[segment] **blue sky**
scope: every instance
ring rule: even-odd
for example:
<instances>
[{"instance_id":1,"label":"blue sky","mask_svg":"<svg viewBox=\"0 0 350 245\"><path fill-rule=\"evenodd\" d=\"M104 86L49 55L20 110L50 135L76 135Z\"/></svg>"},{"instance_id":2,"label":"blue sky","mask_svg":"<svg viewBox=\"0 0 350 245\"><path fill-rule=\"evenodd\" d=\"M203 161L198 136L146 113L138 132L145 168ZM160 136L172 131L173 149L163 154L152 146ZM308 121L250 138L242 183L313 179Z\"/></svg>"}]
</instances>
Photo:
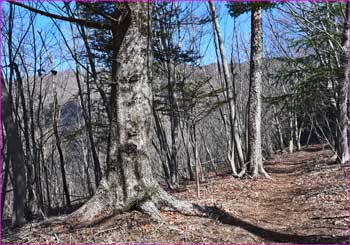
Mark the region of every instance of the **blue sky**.
<instances>
[{"instance_id":1,"label":"blue sky","mask_svg":"<svg viewBox=\"0 0 350 245\"><path fill-rule=\"evenodd\" d=\"M224 2L216 2L216 9L218 13L221 30L223 36L226 54L227 58L230 59L231 57L231 52L232 46L234 51L234 58L237 62L237 52L235 43L233 43L233 34L234 20L229 14ZM247 13L242 15L236 19L236 26L238 35L239 47L244 42L249 50L250 34L250 14ZM203 64L208 64L216 62L215 46L211 35L213 31L211 24L209 24L208 33L210 33L207 38L203 41L203 46L207 46L209 40L210 42L209 47L203 59ZM244 50L239 50L240 56L241 61L245 61L247 58ZM207 11L208 2L203 2L203 11ZM205 50L205 47L202 48Z\"/></svg>"},{"instance_id":2,"label":"blue sky","mask_svg":"<svg viewBox=\"0 0 350 245\"><path fill-rule=\"evenodd\" d=\"M216 2L216 8L218 12L221 29L225 43L226 54L229 60L230 58L232 46L233 47L234 60L237 62L237 55L239 51L241 62L247 61L247 49L249 53L250 35L250 14L248 13L242 15L236 19L236 25L237 27L240 50L236 50L236 45L232 45L233 29L233 18L229 15L224 2ZM55 57L55 63L58 67L59 70L65 69L69 69L69 64L59 64L59 61L63 59L63 55L68 60L68 55L60 51L61 49L56 47L59 45L63 45L61 38L53 23L49 18L37 15L35 21L37 26L42 32L44 36L48 36L49 48L51 55ZM215 53L212 33L213 31L211 23L206 25L206 34L203 38L201 46L203 57L201 61L201 65L204 65L216 62L216 57ZM203 14L208 14L207 6L209 4L205 1L200 3L196 2L201 6L196 10ZM57 21L63 29L68 31L66 37L70 39L68 24L61 21ZM8 3L2 3L6 9ZM19 25L25 25L28 23L16 23Z\"/></svg>"}]
</instances>

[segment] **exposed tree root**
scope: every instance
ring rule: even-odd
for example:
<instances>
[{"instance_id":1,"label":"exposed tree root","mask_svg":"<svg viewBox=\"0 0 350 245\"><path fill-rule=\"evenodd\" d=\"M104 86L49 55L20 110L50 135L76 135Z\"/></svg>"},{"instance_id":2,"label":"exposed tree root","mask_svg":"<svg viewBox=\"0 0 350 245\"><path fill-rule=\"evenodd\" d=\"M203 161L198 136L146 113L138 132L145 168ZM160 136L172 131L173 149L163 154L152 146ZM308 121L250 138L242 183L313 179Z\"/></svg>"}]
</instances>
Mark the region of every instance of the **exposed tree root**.
<instances>
[{"instance_id":1,"label":"exposed tree root","mask_svg":"<svg viewBox=\"0 0 350 245\"><path fill-rule=\"evenodd\" d=\"M243 168L238 174L234 174L232 175L236 178L242 178L247 175L247 173L246 168Z\"/></svg>"},{"instance_id":2,"label":"exposed tree root","mask_svg":"<svg viewBox=\"0 0 350 245\"><path fill-rule=\"evenodd\" d=\"M248 164L246 163L238 174L231 174L236 178L242 178L246 176L250 178L263 177L268 179L272 179L271 177L266 171L263 167L263 166L259 164L257 168L255 168L252 174L249 174L246 165Z\"/></svg>"},{"instance_id":3,"label":"exposed tree root","mask_svg":"<svg viewBox=\"0 0 350 245\"><path fill-rule=\"evenodd\" d=\"M150 217L153 221L160 222L163 220L160 214L159 210L156 206L153 201L148 200L143 202L139 205L140 211L150 216Z\"/></svg>"},{"instance_id":4,"label":"exposed tree root","mask_svg":"<svg viewBox=\"0 0 350 245\"><path fill-rule=\"evenodd\" d=\"M74 227L86 226L94 224L113 215L114 211L118 209L116 203L114 203L114 195L109 192L110 188L106 180L104 178L100 183L100 184L94 196L89 200L81 207L70 215L66 216L65 221L68 224Z\"/></svg>"},{"instance_id":5,"label":"exposed tree root","mask_svg":"<svg viewBox=\"0 0 350 245\"><path fill-rule=\"evenodd\" d=\"M256 167L255 167L252 177L254 177L252 178L261 176L268 179L272 179L269 175L265 170L262 164L258 164L259 165Z\"/></svg>"},{"instance_id":6,"label":"exposed tree root","mask_svg":"<svg viewBox=\"0 0 350 245\"><path fill-rule=\"evenodd\" d=\"M179 200L174 197L166 192L158 186L157 192L156 190L151 197L151 200L147 200L140 203L138 207L143 213L147 214L155 221L159 222L163 221L161 216L159 210L165 207L181 213L187 215L202 215L205 210L188 202Z\"/></svg>"},{"instance_id":7,"label":"exposed tree root","mask_svg":"<svg viewBox=\"0 0 350 245\"><path fill-rule=\"evenodd\" d=\"M162 205L173 209L174 210L186 215L198 215L202 214L202 211L199 207L192 204L188 202L176 199L175 197L169 194L163 190L159 188L158 197L158 203Z\"/></svg>"},{"instance_id":8,"label":"exposed tree root","mask_svg":"<svg viewBox=\"0 0 350 245\"><path fill-rule=\"evenodd\" d=\"M115 195L106 181L102 180L98 189L93 197L81 207L77 210L69 215L48 220L38 223L39 227L44 227L50 225L56 225L63 224L73 229L90 226L98 223L113 216L114 215L133 210L138 210L150 216L153 221L159 222L163 221L159 210L163 208L168 208L186 215L203 215L203 210L200 208L188 202L179 200L166 192L157 184L153 185L149 188L136 194L132 197L127 198L122 200Z\"/></svg>"}]
</instances>

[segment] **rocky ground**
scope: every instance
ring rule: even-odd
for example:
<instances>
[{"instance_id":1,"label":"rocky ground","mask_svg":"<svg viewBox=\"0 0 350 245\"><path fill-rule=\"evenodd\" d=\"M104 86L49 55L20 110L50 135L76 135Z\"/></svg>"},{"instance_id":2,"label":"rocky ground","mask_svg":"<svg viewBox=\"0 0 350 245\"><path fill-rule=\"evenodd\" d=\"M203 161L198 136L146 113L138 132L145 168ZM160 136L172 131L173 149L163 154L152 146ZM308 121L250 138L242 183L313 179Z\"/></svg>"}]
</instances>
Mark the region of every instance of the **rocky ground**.
<instances>
[{"instance_id":1,"label":"rocky ground","mask_svg":"<svg viewBox=\"0 0 350 245\"><path fill-rule=\"evenodd\" d=\"M349 166L337 166L332 159L330 150L322 150L320 146L311 146L299 152L288 154L275 155L273 159L265 162L266 169L273 179L236 179L228 175L211 176L206 183L201 183L201 197L197 198L194 183L188 183L186 192L172 193L180 198L202 206L206 206L209 214L205 216L186 216L179 213L168 211L162 211L163 223L154 223L145 215L136 211L115 216L92 227L77 229L68 228L62 225L53 225L43 228L39 228L34 224L28 224L20 228L12 229L7 226L3 226L2 243L300 243L349 243L349 204L347 200Z\"/></svg>"}]
</instances>

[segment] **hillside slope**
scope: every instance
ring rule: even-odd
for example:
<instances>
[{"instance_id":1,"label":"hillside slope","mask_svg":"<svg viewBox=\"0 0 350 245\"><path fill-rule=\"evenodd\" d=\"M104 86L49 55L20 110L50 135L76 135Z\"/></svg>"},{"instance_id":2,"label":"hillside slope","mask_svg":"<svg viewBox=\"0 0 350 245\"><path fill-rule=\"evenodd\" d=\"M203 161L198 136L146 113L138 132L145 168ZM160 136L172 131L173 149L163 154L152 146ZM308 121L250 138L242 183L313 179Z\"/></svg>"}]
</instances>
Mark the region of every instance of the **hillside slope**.
<instances>
[{"instance_id":1,"label":"hillside slope","mask_svg":"<svg viewBox=\"0 0 350 245\"><path fill-rule=\"evenodd\" d=\"M239 180L224 174L210 177L208 182L201 185L201 197L197 200L194 183L189 183L185 192L174 194L179 197L190 201L199 205L207 207L208 214L204 217L192 216L186 216L169 211L163 211L164 223L160 224L151 222L148 217L136 211L116 216L93 227L80 229L59 225L53 225L43 228L37 228L31 224L16 230L6 229L3 234L3 243L349 243L348 222L349 215L347 201L347 178L348 166L335 165L331 160L331 150L322 150L320 146L315 145L292 154L275 155L273 159L265 163L266 168L273 178L272 180L260 179L249 179Z\"/></svg>"}]
</instances>

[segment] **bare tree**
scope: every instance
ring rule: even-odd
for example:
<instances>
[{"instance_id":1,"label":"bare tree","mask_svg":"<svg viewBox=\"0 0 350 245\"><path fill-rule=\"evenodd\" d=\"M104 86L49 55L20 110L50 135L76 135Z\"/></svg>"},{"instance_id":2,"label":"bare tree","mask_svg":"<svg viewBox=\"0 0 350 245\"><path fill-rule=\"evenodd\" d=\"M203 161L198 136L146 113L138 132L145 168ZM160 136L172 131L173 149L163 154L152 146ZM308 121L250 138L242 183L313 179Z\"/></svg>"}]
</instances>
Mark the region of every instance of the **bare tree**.
<instances>
[{"instance_id":1,"label":"bare tree","mask_svg":"<svg viewBox=\"0 0 350 245\"><path fill-rule=\"evenodd\" d=\"M338 94L337 107L337 152L338 156L337 161L342 164L345 164L349 159L348 136L348 121L349 119L347 113L348 107L347 102L348 104L349 69L349 63L350 65L349 57L350 41L349 37L350 33L350 3L346 1L346 17L344 23L344 28L343 32L341 52L340 57L340 67L337 90Z\"/></svg>"},{"instance_id":2,"label":"bare tree","mask_svg":"<svg viewBox=\"0 0 350 245\"><path fill-rule=\"evenodd\" d=\"M249 108L248 125L248 144L249 146L248 151L249 171L253 176L257 176L261 174L266 177L269 177L263 167L261 144L262 146L261 137L261 103L262 75L261 71L262 53L262 11L261 7L257 7L256 9L252 10L251 17L251 43L250 66L250 76L249 95L248 104Z\"/></svg>"},{"instance_id":3,"label":"bare tree","mask_svg":"<svg viewBox=\"0 0 350 245\"><path fill-rule=\"evenodd\" d=\"M159 220L160 216L157 206L161 204L166 204L178 210L186 212L195 212L192 205L175 199L163 191L152 176L149 160L149 155L151 143L152 115L152 97L149 83L150 53L149 47L150 43L150 3L115 3L118 9L114 15L107 19L112 21L111 25L85 21L79 19L60 16L33 8L24 4L16 2L15 4L44 15L77 23L81 23L94 28L108 28L112 31L113 45L111 84L111 115L112 119L111 130L111 158L107 169L106 176L102 179L94 196L79 209L68 217L69 221L78 225L85 225L93 223L119 212L127 211L134 208L138 208L149 214L155 219Z\"/></svg>"},{"instance_id":4,"label":"bare tree","mask_svg":"<svg viewBox=\"0 0 350 245\"><path fill-rule=\"evenodd\" d=\"M18 121L12 116L13 110L13 105L7 89L4 83L3 79L1 79L2 85L2 101L3 105L2 110L3 115L2 116L3 123L6 131L7 139L7 144L9 156L8 157L11 163L13 178L13 184L14 198L13 205L12 224L16 226L25 223L24 211L25 207L26 193L26 187L25 164L25 159L20 136L18 130Z\"/></svg>"},{"instance_id":5,"label":"bare tree","mask_svg":"<svg viewBox=\"0 0 350 245\"><path fill-rule=\"evenodd\" d=\"M214 2L211 0L208 1L211 13L212 20L214 25L219 44L219 48L222 64L224 76L226 96L228 103L229 112L230 132L230 146L229 159L233 174L233 175L237 176L237 167L240 165L235 163L235 150L237 150L239 162L242 164L244 163L244 159L242 147L240 138L238 132L238 128L236 107L235 102L234 79L231 80L230 75L229 69L225 52L224 44L219 24ZM229 85L230 82L232 82L232 86Z\"/></svg>"}]
</instances>

